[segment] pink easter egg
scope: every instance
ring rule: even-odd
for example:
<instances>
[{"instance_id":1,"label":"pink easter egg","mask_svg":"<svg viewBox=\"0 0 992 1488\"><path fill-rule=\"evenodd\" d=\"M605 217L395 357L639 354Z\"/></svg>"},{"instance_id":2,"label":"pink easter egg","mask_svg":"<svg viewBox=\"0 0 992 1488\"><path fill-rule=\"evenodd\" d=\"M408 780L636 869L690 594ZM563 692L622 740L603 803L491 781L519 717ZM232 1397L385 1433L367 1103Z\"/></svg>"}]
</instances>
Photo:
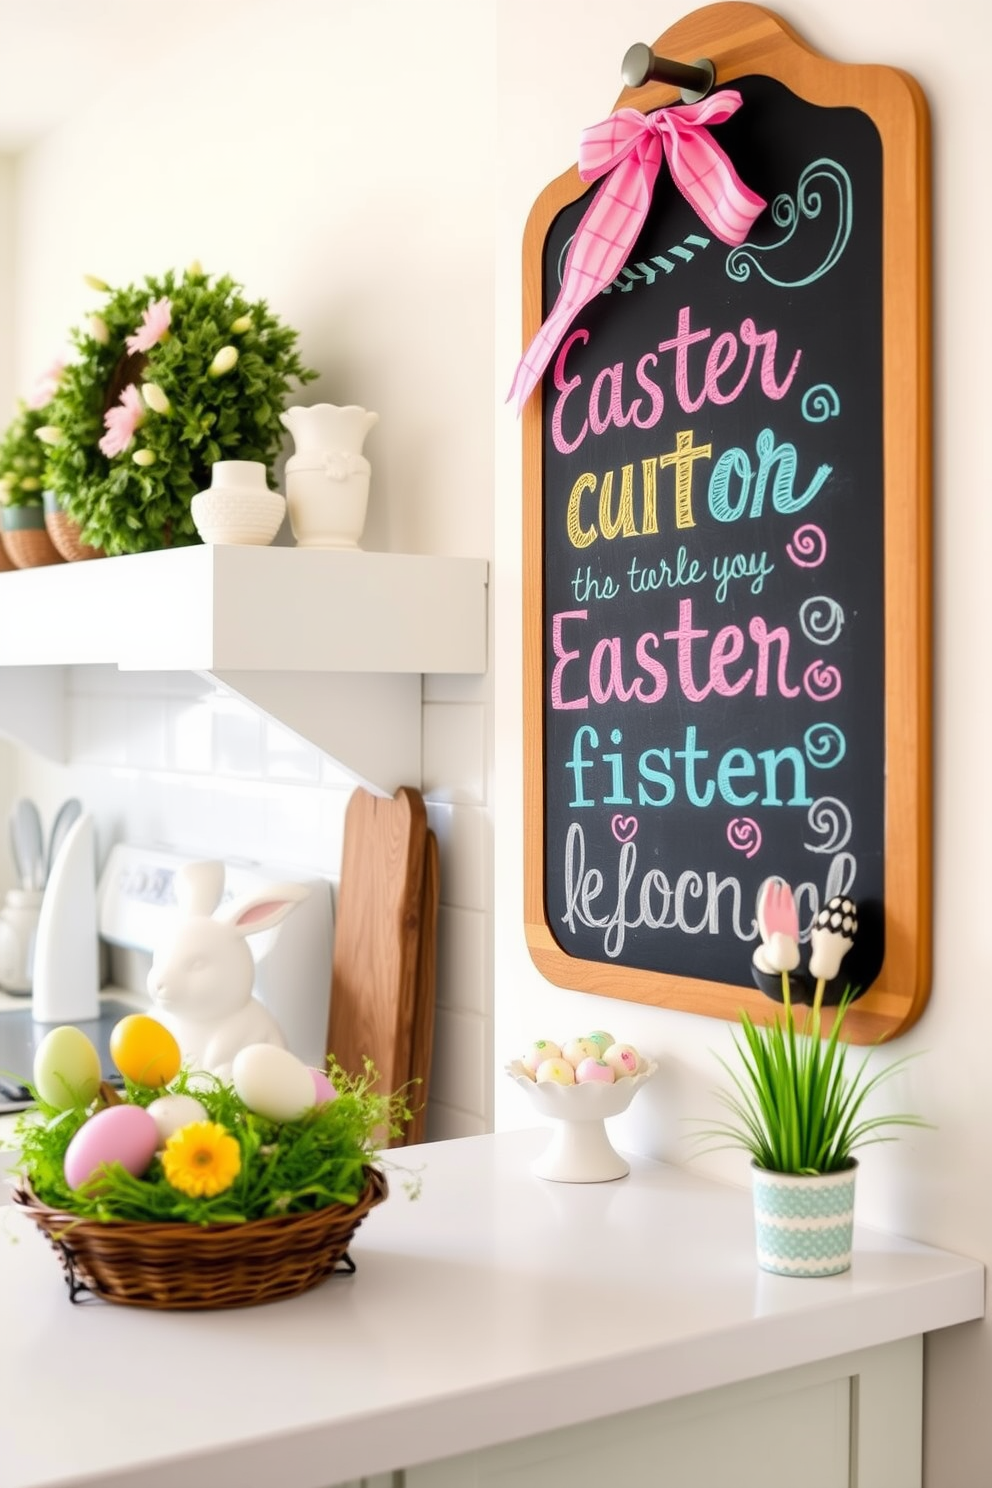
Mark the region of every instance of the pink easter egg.
<instances>
[{"instance_id":1,"label":"pink easter egg","mask_svg":"<svg viewBox=\"0 0 992 1488\"><path fill-rule=\"evenodd\" d=\"M613 1083L616 1077L614 1069L602 1059L591 1057L587 1057L580 1062L576 1069L576 1083Z\"/></svg>"},{"instance_id":2,"label":"pink easter egg","mask_svg":"<svg viewBox=\"0 0 992 1488\"><path fill-rule=\"evenodd\" d=\"M314 1105L319 1106L333 1102L337 1097L337 1091L325 1073L320 1069L313 1067L308 1067L313 1081L315 1098Z\"/></svg>"},{"instance_id":3,"label":"pink easter egg","mask_svg":"<svg viewBox=\"0 0 992 1488\"><path fill-rule=\"evenodd\" d=\"M105 1108L94 1115L81 1126L69 1143L64 1157L64 1175L69 1188L78 1189L97 1173L102 1164L118 1162L135 1177L140 1177L150 1165L158 1144L158 1129L154 1118L144 1109L135 1105L122 1104Z\"/></svg>"}]
</instances>

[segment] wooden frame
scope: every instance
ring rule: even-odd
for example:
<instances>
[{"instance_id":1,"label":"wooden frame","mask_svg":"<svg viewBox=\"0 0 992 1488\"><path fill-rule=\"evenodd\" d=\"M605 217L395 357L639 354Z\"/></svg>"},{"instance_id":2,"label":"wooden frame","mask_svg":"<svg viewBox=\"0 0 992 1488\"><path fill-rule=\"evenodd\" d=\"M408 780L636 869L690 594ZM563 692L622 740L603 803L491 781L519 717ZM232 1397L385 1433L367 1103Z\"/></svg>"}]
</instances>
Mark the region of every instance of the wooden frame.
<instances>
[{"instance_id":1,"label":"wooden frame","mask_svg":"<svg viewBox=\"0 0 992 1488\"><path fill-rule=\"evenodd\" d=\"M848 1038L859 1043L889 1038L905 1030L920 1015L929 994L931 969L931 813L930 286L928 114L922 91L912 78L887 66L838 64L812 51L782 20L758 5L720 2L683 18L654 44L657 54L688 63L705 56L715 64L718 87L750 73L774 78L810 104L853 107L870 116L881 136L883 167L883 347L885 601L885 955L880 975L848 1016ZM729 1019L744 1008L760 1022L774 1015L775 1005L754 989L579 959L560 949L548 926L544 901L544 807L542 473L543 388L536 389L523 413L524 537L525 933L534 965L549 981L566 988ZM542 319L542 252L553 219L587 189L574 166L547 187L530 213L524 238L523 337L528 345ZM648 112L680 101L672 87L650 83L621 93L616 104ZM592 107L589 122L606 113Z\"/></svg>"}]
</instances>

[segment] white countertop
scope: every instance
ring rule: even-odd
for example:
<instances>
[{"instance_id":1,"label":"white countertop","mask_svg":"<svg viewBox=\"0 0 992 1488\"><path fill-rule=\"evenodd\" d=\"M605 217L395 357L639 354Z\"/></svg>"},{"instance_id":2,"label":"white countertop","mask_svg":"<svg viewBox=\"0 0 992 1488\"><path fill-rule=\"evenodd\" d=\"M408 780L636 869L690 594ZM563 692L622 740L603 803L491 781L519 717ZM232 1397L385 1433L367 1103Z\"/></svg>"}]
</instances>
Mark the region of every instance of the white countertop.
<instances>
[{"instance_id":1,"label":"white countertop","mask_svg":"<svg viewBox=\"0 0 992 1488\"><path fill-rule=\"evenodd\" d=\"M390 1198L367 1217L351 1248L358 1274L335 1277L300 1298L259 1307L208 1313L163 1313L92 1302L71 1306L57 1258L29 1220L0 1207L0 1488L98 1484L103 1488L172 1488L182 1482L219 1488L315 1488L544 1431L892 1341L983 1316L985 1275L979 1263L859 1227L851 1272L807 1282L757 1271L749 1191L710 1182L682 1169L633 1159L630 1177L595 1186L558 1184L533 1178L528 1165L549 1140L544 1128L421 1146L391 1155L393 1164L422 1170L423 1193L410 1202L393 1170Z\"/></svg>"}]
</instances>

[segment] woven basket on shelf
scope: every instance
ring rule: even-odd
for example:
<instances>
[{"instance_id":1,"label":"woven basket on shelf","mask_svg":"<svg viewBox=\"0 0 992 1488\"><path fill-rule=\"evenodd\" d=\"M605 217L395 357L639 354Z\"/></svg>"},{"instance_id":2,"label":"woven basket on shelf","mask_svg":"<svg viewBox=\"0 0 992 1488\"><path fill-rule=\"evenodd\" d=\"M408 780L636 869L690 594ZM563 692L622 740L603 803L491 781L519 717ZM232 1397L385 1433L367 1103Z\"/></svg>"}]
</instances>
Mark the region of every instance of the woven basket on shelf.
<instances>
[{"instance_id":1,"label":"woven basket on shelf","mask_svg":"<svg viewBox=\"0 0 992 1488\"><path fill-rule=\"evenodd\" d=\"M388 1195L387 1179L377 1169L369 1168L367 1186L355 1205L336 1204L314 1212L232 1224L148 1223L88 1220L43 1206L25 1183L13 1191L12 1200L42 1229L61 1258L73 1302L81 1289L118 1304L165 1310L217 1309L250 1305L293 1296L310 1289L338 1268L355 1269L345 1251L365 1215Z\"/></svg>"},{"instance_id":2,"label":"woven basket on shelf","mask_svg":"<svg viewBox=\"0 0 992 1488\"><path fill-rule=\"evenodd\" d=\"M53 545L65 561L80 561L107 556L102 548L91 546L81 540L79 524L61 510L45 511L45 527Z\"/></svg>"},{"instance_id":3,"label":"woven basket on shelf","mask_svg":"<svg viewBox=\"0 0 992 1488\"><path fill-rule=\"evenodd\" d=\"M4 530L2 534L2 542L8 558L15 568L20 569L46 566L64 561L62 556L53 544L45 527L30 529Z\"/></svg>"}]
</instances>

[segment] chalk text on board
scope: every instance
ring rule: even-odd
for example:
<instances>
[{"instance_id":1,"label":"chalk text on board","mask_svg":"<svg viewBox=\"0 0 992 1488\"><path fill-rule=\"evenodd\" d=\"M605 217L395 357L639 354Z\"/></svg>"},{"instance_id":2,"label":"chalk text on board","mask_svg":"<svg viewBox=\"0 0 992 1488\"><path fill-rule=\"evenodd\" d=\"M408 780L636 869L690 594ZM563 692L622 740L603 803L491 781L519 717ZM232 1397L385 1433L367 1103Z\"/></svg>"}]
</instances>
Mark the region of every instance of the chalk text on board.
<instances>
[{"instance_id":1,"label":"chalk text on board","mask_svg":"<svg viewBox=\"0 0 992 1488\"><path fill-rule=\"evenodd\" d=\"M581 373L567 378L564 364L573 345L589 343L590 333L581 327L572 332L563 343L554 364L553 378L558 394L552 414L552 438L559 453L570 454L579 449L589 434L600 435L612 426L622 428L631 423L642 430L654 427L664 415L665 393L652 374L663 354L674 353L675 372L674 390L683 413L697 412L706 401L720 406L735 402L751 379L759 347L761 351L758 373L761 390L768 399L781 400L789 390L803 355L797 349L786 373L780 380L775 363L779 337L776 330L759 331L752 317L742 319L737 335L727 330L718 335L707 351L700 385L698 368L695 376L696 392L690 388L689 349L711 339L712 328L692 330L690 305L679 309L677 335L657 343L656 351L646 351L638 360L633 374L640 392L647 395L648 407L643 396L625 399L626 365L622 360L598 371L589 389L583 417L574 438L567 438L565 431L566 406L575 394L577 411L583 413L582 399L585 395ZM743 371L738 368L741 345L746 349ZM738 379L731 387L723 380L732 373Z\"/></svg>"},{"instance_id":2,"label":"chalk text on board","mask_svg":"<svg viewBox=\"0 0 992 1488\"><path fill-rule=\"evenodd\" d=\"M711 631L694 627L691 596L680 600L678 627L663 632L645 631L635 640L633 659L621 636L601 637L586 656L583 651L589 610L559 611L552 618L552 647L556 660L551 681L551 700L554 710L587 710L591 701L602 706L614 699L624 703L634 700L646 704L660 702L668 690L669 670L657 656L663 640L675 642L677 679L683 696L691 702L702 702L712 691L723 697L734 697L749 689L758 697L768 696L773 646L778 648L773 683L781 697L795 698L802 689L788 680L790 636L784 625L769 629L762 616L754 615L749 619L747 634L737 625L722 626L709 642ZM734 678L727 674L745 655L746 639L753 643L753 658ZM697 681L698 655L703 654L704 682ZM574 649L567 648L564 631L567 623L570 641L578 642Z\"/></svg>"},{"instance_id":3,"label":"chalk text on board","mask_svg":"<svg viewBox=\"0 0 992 1488\"><path fill-rule=\"evenodd\" d=\"M640 521L634 505L634 463L621 466L619 499L614 503L614 470L607 471L599 482L594 472L583 472L573 483L566 509L566 530L570 544L579 550L590 546L600 535L606 540L658 535L658 468L675 467L674 527L685 530L696 526L692 500L693 466L698 458L712 459L712 443L695 446L693 431L680 431L676 437L676 449L664 455L642 458ZM753 469L749 454L736 445L720 453L709 479L707 499L711 517L722 523L761 519L770 482L770 503L778 515L794 515L810 504L819 493L832 472L832 465L820 464L806 488L797 493L798 453L792 442L777 443L772 429L764 428L756 435L757 471ZM582 524L583 497L596 496L598 484L598 523Z\"/></svg>"}]
</instances>

